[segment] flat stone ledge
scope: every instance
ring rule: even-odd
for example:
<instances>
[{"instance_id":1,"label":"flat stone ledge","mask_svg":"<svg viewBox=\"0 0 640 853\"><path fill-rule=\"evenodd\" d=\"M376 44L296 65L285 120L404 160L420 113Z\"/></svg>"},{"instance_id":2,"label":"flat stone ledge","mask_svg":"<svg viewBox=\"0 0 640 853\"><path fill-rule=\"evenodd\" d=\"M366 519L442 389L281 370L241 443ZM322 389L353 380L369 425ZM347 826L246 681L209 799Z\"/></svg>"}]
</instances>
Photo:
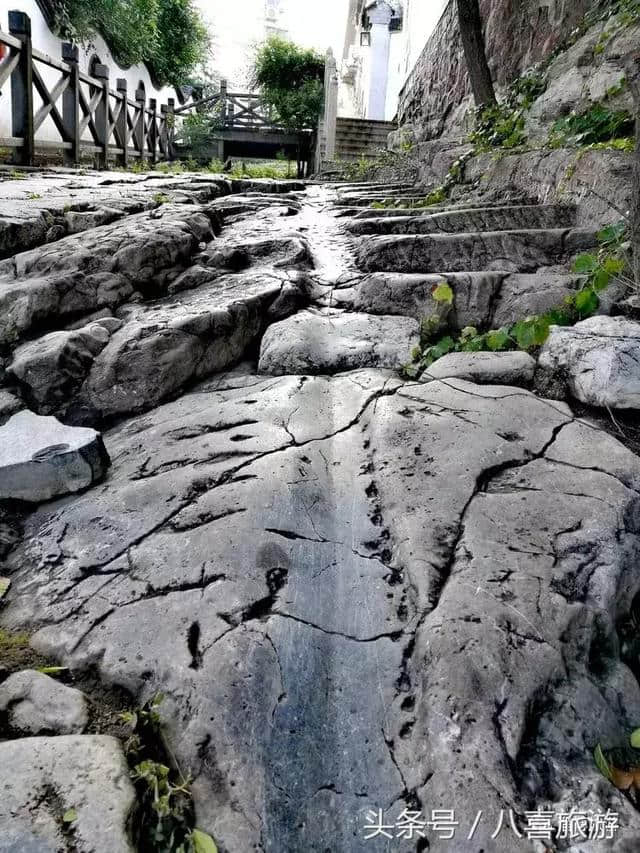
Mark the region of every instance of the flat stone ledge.
<instances>
[{"instance_id":1,"label":"flat stone ledge","mask_svg":"<svg viewBox=\"0 0 640 853\"><path fill-rule=\"evenodd\" d=\"M527 387L532 383L536 364L534 359L525 352L478 352L474 353L449 353L435 362L422 374L421 381L426 382L451 378L462 379L481 384L511 385Z\"/></svg>"}]
</instances>

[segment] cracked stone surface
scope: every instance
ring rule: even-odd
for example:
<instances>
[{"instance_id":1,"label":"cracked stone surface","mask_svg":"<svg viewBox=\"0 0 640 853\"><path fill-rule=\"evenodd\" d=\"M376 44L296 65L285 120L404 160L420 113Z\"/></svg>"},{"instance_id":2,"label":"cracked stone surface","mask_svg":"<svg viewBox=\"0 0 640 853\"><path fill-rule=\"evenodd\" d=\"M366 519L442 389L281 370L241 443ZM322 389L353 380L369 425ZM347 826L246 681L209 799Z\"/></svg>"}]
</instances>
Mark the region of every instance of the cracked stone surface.
<instances>
[{"instance_id":1,"label":"cracked stone surface","mask_svg":"<svg viewBox=\"0 0 640 853\"><path fill-rule=\"evenodd\" d=\"M482 387L458 380L418 385L370 370L338 377L219 378L219 390L203 389L116 428L104 437L115 461L108 482L76 500L36 510L26 521L25 542L7 558L14 585L3 623L39 627L32 644L75 668L95 662L103 679L127 688L141 701L160 690L167 695L166 721L180 765L191 769L199 818L230 850L312 849L321 832L340 850L366 850L359 827L372 803L398 812L414 800L478 808L524 810L553 796L576 802L599 782L588 748L577 757L575 743L617 737L640 711L640 689L623 663L595 668L590 649L605 635L615 636L615 618L629 610L633 586L629 571L638 558L637 517L640 463L612 438L573 418L567 407L509 387ZM588 697L589 713L567 722L552 710L558 684L571 695ZM640 820L622 797L609 792L631 832L640 832ZM596 440L603 463L595 468L579 449ZM588 724L598 715L597 735Z\"/></svg>"},{"instance_id":2,"label":"cracked stone surface","mask_svg":"<svg viewBox=\"0 0 640 853\"><path fill-rule=\"evenodd\" d=\"M139 706L161 691L166 740L182 771L192 776L196 821L226 853L327 852L514 853L512 833L492 838L498 818L509 810L522 833L528 810L612 809L620 815L620 830L613 842L565 844L567 853L633 853L640 837L640 813L595 768L592 749L619 745L640 720L640 664L621 634L636 606L640 549L640 459L595 423L575 416L567 404L515 386L531 379L533 362L526 354L458 354L433 364L429 382L406 382L394 368L407 356L443 275L454 290L450 326L487 325L556 303L580 285L566 262L593 238L593 231L573 229L573 210L509 204L435 210L437 233L355 235L352 222L394 221L391 212L366 209L373 198L411 198L412 187L324 187L161 176L97 187L94 176L81 177L100 197L93 206L68 176L54 180L64 198L74 185L96 223L2 262L2 407L24 406L56 412L65 423L101 423L111 467L93 489L31 507L5 501L0 506L1 575L12 580L0 611L2 629L30 632L32 648L53 661L127 691ZM0 844L63 846L54 816L67 802L82 812L74 842L79 852L131 849L126 829L134 798L117 741L84 735L8 740L0 748L17 781L0 804ZM429 831L427 848L408 838L366 841L364 821L372 808L392 822L405 810L455 809L460 825L454 842ZM116 187L137 210L101 225L99 208ZM111 833L102 847L86 834L88 816ZM470 843L466 837L479 810L487 816ZM541 853L541 845L522 839L517 853ZM171 198L158 208L149 197L162 190Z\"/></svg>"},{"instance_id":3,"label":"cracked stone surface","mask_svg":"<svg viewBox=\"0 0 640 853\"><path fill-rule=\"evenodd\" d=\"M316 311L306 310L270 326L262 340L259 363L259 372L274 375L299 374L331 374L366 367L399 368L410 360L411 350L419 343L418 323L409 317L375 316L358 313L344 313L333 310Z\"/></svg>"}]
</instances>

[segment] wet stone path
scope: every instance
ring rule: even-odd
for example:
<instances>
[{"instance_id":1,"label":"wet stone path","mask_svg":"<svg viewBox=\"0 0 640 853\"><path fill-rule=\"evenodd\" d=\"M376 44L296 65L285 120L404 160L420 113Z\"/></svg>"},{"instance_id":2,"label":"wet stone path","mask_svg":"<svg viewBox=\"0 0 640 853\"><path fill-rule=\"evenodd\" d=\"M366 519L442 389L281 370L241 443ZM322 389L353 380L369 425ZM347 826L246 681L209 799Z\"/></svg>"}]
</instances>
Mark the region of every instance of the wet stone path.
<instances>
[{"instance_id":1,"label":"wet stone path","mask_svg":"<svg viewBox=\"0 0 640 853\"><path fill-rule=\"evenodd\" d=\"M2 573L12 580L0 617L4 630L31 630L34 649L74 671L95 670L103 683L125 689L140 705L161 691L167 740L181 769L191 775L197 823L227 852L514 851L513 836L492 837L500 812L511 809L520 827L529 808L613 807L623 816L619 845L639 837L640 820L626 799L600 781L585 743L621 733L640 717L640 688L613 643L616 617L630 607L638 548L639 460L610 436L574 416L569 407L512 384L480 384L453 377L411 382L400 379L436 282L447 279L455 293L455 324L484 326L575 288L569 258L595 239L592 231L574 228L571 208L514 204L398 213L398 233L388 227L394 216L360 216L380 187L329 187L158 176L134 185L143 208L7 258L0 270L0 333L5 361L4 400L69 424L100 427L111 464L104 478L88 490L31 507L20 505L20 540L5 554ZM366 840L367 815L373 808L394 824L408 810L454 809L461 826L453 842L439 832ZM122 189L86 175L95 198L84 212L95 216ZM24 840L35 832L27 794L13 809L11 831ZM128 804L112 814L113 850L128 850ZM466 840L479 809L492 817ZM79 820L77 850L92 849ZM524 840L518 850L540 849Z\"/></svg>"}]
</instances>

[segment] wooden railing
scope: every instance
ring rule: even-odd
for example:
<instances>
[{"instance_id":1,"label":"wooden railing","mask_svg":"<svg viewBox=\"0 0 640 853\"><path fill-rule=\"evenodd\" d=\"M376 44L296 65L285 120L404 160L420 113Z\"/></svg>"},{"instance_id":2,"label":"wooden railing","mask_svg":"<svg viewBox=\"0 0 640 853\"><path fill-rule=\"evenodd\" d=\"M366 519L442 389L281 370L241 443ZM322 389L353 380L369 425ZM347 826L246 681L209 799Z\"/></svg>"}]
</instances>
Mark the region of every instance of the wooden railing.
<instances>
[{"instance_id":1,"label":"wooden railing","mask_svg":"<svg viewBox=\"0 0 640 853\"><path fill-rule=\"evenodd\" d=\"M229 92L227 83L224 79L220 85L220 91L212 95L175 110L175 115L183 114L190 110L207 107L207 110L216 116L220 129L237 129L273 131L281 130L270 109L263 102L259 94L251 93L245 93Z\"/></svg>"},{"instance_id":2,"label":"wooden railing","mask_svg":"<svg viewBox=\"0 0 640 853\"><path fill-rule=\"evenodd\" d=\"M146 100L144 89L136 91L133 100L128 96L126 79L117 79L115 91L109 88L109 68L104 65L94 65L92 77L79 70L77 45L62 43L62 62L34 49L31 40L31 21L26 13L11 11L9 15L9 35L0 30L0 46L4 46L4 58L0 59L0 98L11 98L11 137L0 137L0 147L14 149L14 161L22 165L33 165L37 153L59 149L63 151L65 165L77 165L85 155L94 155L98 168L107 169L111 160L122 166L127 166L131 160L148 161L152 164L172 157L174 126L174 100L170 99L158 112L156 99ZM58 138L43 139L43 125L48 118L48 133ZM57 76L54 84L47 84L44 76ZM43 103L36 110L34 103L36 94Z\"/></svg>"}]
</instances>

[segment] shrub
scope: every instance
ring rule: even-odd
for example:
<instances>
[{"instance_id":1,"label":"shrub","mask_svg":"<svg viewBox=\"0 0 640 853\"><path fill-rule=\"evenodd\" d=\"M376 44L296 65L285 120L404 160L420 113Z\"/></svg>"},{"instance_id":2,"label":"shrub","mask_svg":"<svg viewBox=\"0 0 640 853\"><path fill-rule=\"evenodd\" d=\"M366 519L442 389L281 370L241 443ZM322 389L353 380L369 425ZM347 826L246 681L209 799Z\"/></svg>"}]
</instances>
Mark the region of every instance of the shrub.
<instances>
[{"instance_id":1,"label":"shrub","mask_svg":"<svg viewBox=\"0 0 640 853\"><path fill-rule=\"evenodd\" d=\"M552 147L560 147L565 144L578 145L588 145L613 141L631 137L634 132L634 117L626 110L613 110L601 102L595 102L582 112L578 114L573 113L566 117L557 120L552 127L549 142Z\"/></svg>"},{"instance_id":2,"label":"shrub","mask_svg":"<svg viewBox=\"0 0 640 853\"><path fill-rule=\"evenodd\" d=\"M253 85L260 88L265 103L273 109L276 121L284 128L295 131L315 128L323 108L324 98L324 59L315 51L301 48L292 42L275 36L270 38L258 49L254 60Z\"/></svg>"},{"instance_id":3,"label":"shrub","mask_svg":"<svg viewBox=\"0 0 640 853\"><path fill-rule=\"evenodd\" d=\"M58 0L55 21L59 35L75 42L88 43L99 33L104 37L118 62L126 66L142 62L147 63L155 77L162 83L183 84L191 73L208 56L209 44L207 30L193 0Z\"/></svg>"}]
</instances>

